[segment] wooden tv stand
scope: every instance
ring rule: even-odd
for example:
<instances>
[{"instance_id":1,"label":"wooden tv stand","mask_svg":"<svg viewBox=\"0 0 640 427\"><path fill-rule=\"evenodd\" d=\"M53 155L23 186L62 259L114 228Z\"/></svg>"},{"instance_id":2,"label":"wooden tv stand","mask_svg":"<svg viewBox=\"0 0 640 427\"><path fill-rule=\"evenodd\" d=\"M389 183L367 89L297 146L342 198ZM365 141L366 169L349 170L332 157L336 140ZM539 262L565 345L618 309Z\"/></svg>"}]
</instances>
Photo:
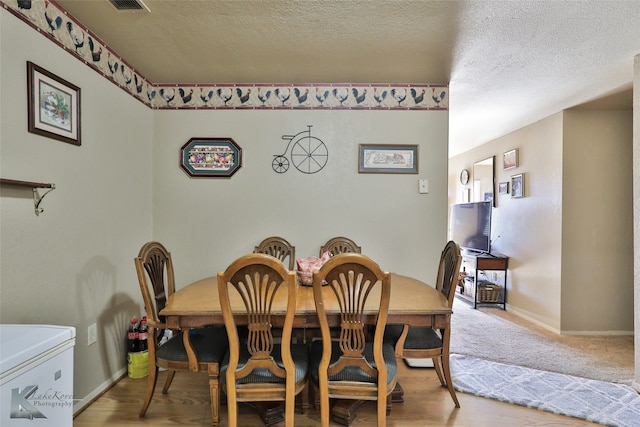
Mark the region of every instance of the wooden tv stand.
<instances>
[{"instance_id":1,"label":"wooden tv stand","mask_svg":"<svg viewBox=\"0 0 640 427\"><path fill-rule=\"evenodd\" d=\"M474 252L463 250L462 253L461 271L464 277L458 284L455 295L460 298L472 304L474 309L481 305L499 306L504 310L506 306L506 291L508 262L509 258L501 254L493 252L489 253Z\"/></svg>"}]
</instances>

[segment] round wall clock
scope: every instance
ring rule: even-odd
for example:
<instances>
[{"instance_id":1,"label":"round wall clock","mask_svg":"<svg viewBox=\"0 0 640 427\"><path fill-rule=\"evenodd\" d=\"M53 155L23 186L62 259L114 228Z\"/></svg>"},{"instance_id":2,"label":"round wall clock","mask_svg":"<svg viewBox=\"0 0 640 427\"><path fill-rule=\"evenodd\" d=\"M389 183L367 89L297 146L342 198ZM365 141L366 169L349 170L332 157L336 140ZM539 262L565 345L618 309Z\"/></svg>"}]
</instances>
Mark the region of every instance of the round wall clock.
<instances>
[{"instance_id":1,"label":"round wall clock","mask_svg":"<svg viewBox=\"0 0 640 427\"><path fill-rule=\"evenodd\" d=\"M467 169L462 169L461 173L460 174L460 182L464 185L466 185L468 183L469 179L469 173Z\"/></svg>"}]
</instances>

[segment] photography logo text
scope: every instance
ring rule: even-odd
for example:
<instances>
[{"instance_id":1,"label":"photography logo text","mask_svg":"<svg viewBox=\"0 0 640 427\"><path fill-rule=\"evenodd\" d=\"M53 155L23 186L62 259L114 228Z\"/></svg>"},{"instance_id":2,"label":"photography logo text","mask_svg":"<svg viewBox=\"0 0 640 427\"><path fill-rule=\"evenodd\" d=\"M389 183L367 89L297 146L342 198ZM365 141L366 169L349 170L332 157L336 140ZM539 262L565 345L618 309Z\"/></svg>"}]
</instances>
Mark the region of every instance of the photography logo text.
<instances>
[{"instance_id":1,"label":"photography logo text","mask_svg":"<svg viewBox=\"0 0 640 427\"><path fill-rule=\"evenodd\" d=\"M47 412L47 409L71 407L73 403L73 399L71 394L49 388L46 391L38 393L38 385L29 385L21 389L15 388L11 390L11 401L10 418L38 419L47 418L42 411Z\"/></svg>"}]
</instances>

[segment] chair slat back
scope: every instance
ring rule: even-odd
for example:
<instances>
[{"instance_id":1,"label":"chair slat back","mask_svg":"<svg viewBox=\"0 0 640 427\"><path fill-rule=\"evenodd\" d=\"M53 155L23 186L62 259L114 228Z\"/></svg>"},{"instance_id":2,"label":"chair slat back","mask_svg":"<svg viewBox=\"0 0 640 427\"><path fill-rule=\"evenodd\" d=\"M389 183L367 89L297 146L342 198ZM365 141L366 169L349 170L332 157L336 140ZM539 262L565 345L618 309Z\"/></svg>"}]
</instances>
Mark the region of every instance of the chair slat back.
<instances>
[{"instance_id":1,"label":"chair slat back","mask_svg":"<svg viewBox=\"0 0 640 427\"><path fill-rule=\"evenodd\" d=\"M175 292L175 282L174 273L171 255L167 249L160 243L156 241L150 241L143 245L138 255L134 260L147 316L149 322L159 322L164 324L165 319L158 314L166 305L167 298ZM156 325L162 327L163 325Z\"/></svg>"},{"instance_id":2,"label":"chair slat back","mask_svg":"<svg viewBox=\"0 0 640 427\"><path fill-rule=\"evenodd\" d=\"M280 260L265 254L256 253L243 256L231 264L225 271L218 274L218 284L222 311L229 338L229 349L230 353L229 370L235 376L235 380L248 376L255 368L266 368L279 377L285 378L285 370L278 366L273 359L274 337L272 333L271 314L275 300L285 298L288 307L295 307L297 291L295 272L288 270ZM250 355L248 363L236 372L240 351L240 339L238 335L236 318L246 319L247 328L246 349ZM284 346L290 347L294 310L287 310L282 335L283 357L285 357ZM234 293L241 299L244 310L233 312L230 293ZM283 286L285 293L279 292Z\"/></svg>"},{"instance_id":3,"label":"chair slat back","mask_svg":"<svg viewBox=\"0 0 640 427\"><path fill-rule=\"evenodd\" d=\"M449 241L445 246L441 254L436 285L436 289L440 291L448 300L449 307L452 306L461 263L460 247L454 241Z\"/></svg>"},{"instance_id":4,"label":"chair slat back","mask_svg":"<svg viewBox=\"0 0 640 427\"><path fill-rule=\"evenodd\" d=\"M295 266L295 247L289 243L286 239L277 236L273 236L265 239L255 247L253 252L266 254L274 257L283 262L288 261L287 263L289 270L294 270Z\"/></svg>"},{"instance_id":5,"label":"chair slat back","mask_svg":"<svg viewBox=\"0 0 640 427\"><path fill-rule=\"evenodd\" d=\"M321 256L327 249L330 253L332 257L333 256L344 253L361 253L361 247L357 245L354 241L348 238L344 237L334 237L325 243L320 249L319 256Z\"/></svg>"},{"instance_id":6,"label":"chair slat back","mask_svg":"<svg viewBox=\"0 0 640 427\"><path fill-rule=\"evenodd\" d=\"M365 255L353 253L343 253L333 257L318 271L314 273L314 294L324 342L330 339L330 332L325 310L323 286L323 280L327 282L326 287L331 290L331 296L335 298L340 310L340 324L339 345L343 355L329 369L328 373L331 375L351 366L357 366L373 377L377 377L380 370L372 367L366 360L363 354L367 340L366 313L371 311L372 305L367 303L374 296L380 300L375 306L377 313L374 340L374 355L378 354L380 358L376 363L378 367L385 366L382 357L382 337L387 316L390 296L390 274L381 270L377 264Z\"/></svg>"}]
</instances>

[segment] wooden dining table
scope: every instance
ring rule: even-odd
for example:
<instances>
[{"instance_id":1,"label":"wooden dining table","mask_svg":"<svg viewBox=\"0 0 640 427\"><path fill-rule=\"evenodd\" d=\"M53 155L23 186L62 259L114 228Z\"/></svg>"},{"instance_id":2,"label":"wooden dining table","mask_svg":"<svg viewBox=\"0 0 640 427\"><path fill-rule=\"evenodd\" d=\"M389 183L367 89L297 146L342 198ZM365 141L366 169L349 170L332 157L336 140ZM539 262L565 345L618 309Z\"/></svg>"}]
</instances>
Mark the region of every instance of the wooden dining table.
<instances>
[{"instance_id":1,"label":"wooden dining table","mask_svg":"<svg viewBox=\"0 0 640 427\"><path fill-rule=\"evenodd\" d=\"M452 311L444 295L431 286L417 279L391 272L391 293L387 324L407 324L411 326L427 326L444 329L449 328ZM211 276L194 282L178 290L168 298L166 306L158 313L165 317L168 327L172 329L185 329L225 323L220 305L217 281L217 276ZM320 326L316 310L312 287L297 285L298 289L294 323L294 328L301 329L316 328ZM283 285L274 298L271 321L274 327L282 326L287 309L286 289ZM339 326L340 322L339 309L334 297L330 297L331 288L323 287L326 293L325 306L330 326ZM336 405L333 417L347 426L356 407L342 407ZM366 322L374 325L377 309L375 304L378 300L374 294L370 296L371 305L364 312ZM231 299L232 311L244 314L245 308L238 295L233 295ZM447 364L449 357L449 334L445 334L443 358ZM198 366L196 360L190 360L191 371L197 372ZM246 324L246 319L241 315L236 317L236 324Z\"/></svg>"}]
</instances>

